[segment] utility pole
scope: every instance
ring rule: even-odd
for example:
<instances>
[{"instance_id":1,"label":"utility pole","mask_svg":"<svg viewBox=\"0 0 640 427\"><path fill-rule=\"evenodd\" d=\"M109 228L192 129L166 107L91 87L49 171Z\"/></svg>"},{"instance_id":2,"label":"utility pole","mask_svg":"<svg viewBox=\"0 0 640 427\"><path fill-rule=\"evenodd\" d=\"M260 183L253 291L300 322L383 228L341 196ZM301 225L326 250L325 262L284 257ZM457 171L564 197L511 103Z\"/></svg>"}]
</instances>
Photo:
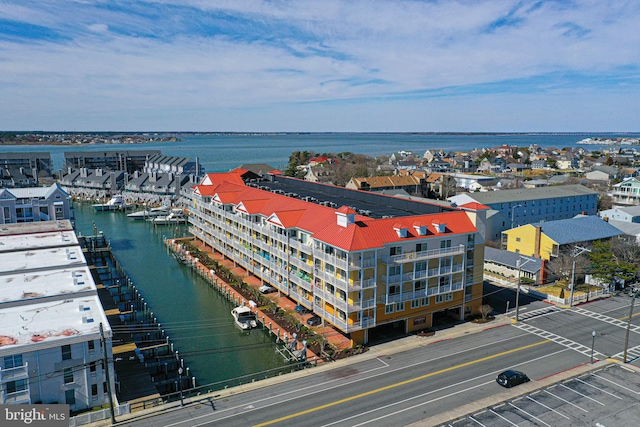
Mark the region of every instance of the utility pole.
<instances>
[{"instance_id":1,"label":"utility pole","mask_svg":"<svg viewBox=\"0 0 640 427\"><path fill-rule=\"evenodd\" d=\"M99 328L102 347L103 353L103 362L105 370L109 403L110 409L111 421L114 426L116 424L114 408L112 392L110 378L109 367L107 355L107 350L106 341L104 336L103 325L104 324L100 323Z\"/></svg>"},{"instance_id":2,"label":"utility pole","mask_svg":"<svg viewBox=\"0 0 640 427\"><path fill-rule=\"evenodd\" d=\"M570 307L574 306L573 305L574 293L575 285L575 271L576 257L581 254L585 252L591 252L591 250L575 245L572 256L572 267L571 282L570 303Z\"/></svg>"},{"instance_id":3,"label":"utility pole","mask_svg":"<svg viewBox=\"0 0 640 427\"><path fill-rule=\"evenodd\" d=\"M629 336L631 322L635 300L637 296L640 291L635 291L632 300L630 307L630 311L627 324L626 331L626 335L623 356L623 363L627 363L627 355Z\"/></svg>"},{"instance_id":4,"label":"utility pole","mask_svg":"<svg viewBox=\"0 0 640 427\"><path fill-rule=\"evenodd\" d=\"M518 269L517 279L518 283L517 282L516 302L515 300L516 308L516 321L519 321L519 299L521 284L521 271L523 266L528 262L534 261L534 259L521 256L518 259L516 264ZM521 263L522 259L526 260L522 262Z\"/></svg>"}]
</instances>

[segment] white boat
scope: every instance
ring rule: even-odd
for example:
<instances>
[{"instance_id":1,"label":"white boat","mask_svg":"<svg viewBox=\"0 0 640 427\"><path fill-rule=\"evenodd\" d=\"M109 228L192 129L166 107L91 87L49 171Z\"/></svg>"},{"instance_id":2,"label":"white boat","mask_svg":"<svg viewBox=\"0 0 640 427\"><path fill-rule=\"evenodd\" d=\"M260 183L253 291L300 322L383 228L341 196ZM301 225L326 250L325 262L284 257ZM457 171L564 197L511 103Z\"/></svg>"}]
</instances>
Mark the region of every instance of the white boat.
<instances>
[{"instance_id":1,"label":"white boat","mask_svg":"<svg viewBox=\"0 0 640 427\"><path fill-rule=\"evenodd\" d=\"M127 215L127 217L136 220L145 220L155 218L159 216L165 216L169 214L170 210L168 206L164 205L159 207L155 207L131 213Z\"/></svg>"},{"instance_id":2,"label":"white boat","mask_svg":"<svg viewBox=\"0 0 640 427\"><path fill-rule=\"evenodd\" d=\"M127 205L122 195L114 195L109 201L103 204L94 204L93 206L96 211L103 211L124 210L127 206Z\"/></svg>"},{"instance_id":3,"label":"white boat","mask_svg":"<svg viewBox=\"0 0 640 427\"><path fill-rule=\"evenodd\" d=\"M186 223L187 219L182 209L172 209L168 215L161 215L156 217L148 220L157 225L162 225L181 224Z\"/></svg>"},{"instance_id":4,"label":"white boat","mask_svg":"<svg viewBox=\"0 0 640 427\"><path fill-rule=\"evenodd\" d=\"M255 313L253 313L249 307L245 306L240 306L233 309L231 313L237 326L244 330L248 330L257 327L257 322Z\"/></svg>"}]
</instances>

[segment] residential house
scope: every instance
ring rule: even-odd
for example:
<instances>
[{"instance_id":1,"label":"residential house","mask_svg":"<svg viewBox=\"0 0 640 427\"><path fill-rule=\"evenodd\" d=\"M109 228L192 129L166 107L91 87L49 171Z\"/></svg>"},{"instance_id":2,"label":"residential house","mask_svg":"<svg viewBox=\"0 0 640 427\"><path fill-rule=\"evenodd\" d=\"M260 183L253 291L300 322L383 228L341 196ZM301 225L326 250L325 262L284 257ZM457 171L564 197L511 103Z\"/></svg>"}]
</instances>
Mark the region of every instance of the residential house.
<instances>
[{"instance_id":1,"label":"residential house","mask_svg":"<svg viewBox=\"0 0 640 427\"><path fill-rule=\"evenodd\" d=\"M198 159L193 160L188 158L173 156L167 156L160 154L149 155L144 164L143 171L147 173L170 173L176 175L193 175L200 177L204 174L204 170Z\"/></svg>"},{"instance_id":2,"label":"residential house","mask_svg":"<svg viewBox=\"0 0 640 427\"><path fill-rule=\"evenodd\" d=\"M634 176L630 178L626 178L621 182L613 185L610 195L614 204L629 205L636 205L640 204L640 180Z\"/></svg>"},{"instance_id":3,"label":"residential house","mask_svg":"<svg viewBox=\"0 0 640 427\"><path fill-rule=\"evenodd\" d=\"M411 195L422 195L422 188L420 179L412 175L401 176L398 175L394 176L382 176L358 178L356 177L352 178L344 187L348 189L367 191L378 191L394 189L400 189L404 190Z\"/></svg>"},{"instance_id":4,"label":"residential house","mask_svg":"<svg viewBox=\"0 0 640 427\"><path fill-rule=\"evenodd\" d=\"M540 258L527 258L527 263L520 254L487 246L485 248L484 271L486 280L499 282L503 280L517 284L518 278L525 279L531 282L531 284L543 284L545 280L544 268L545 270L544 260Z\"/></svg>"},{"instance_id":5,"label":"residential house","mask_svg":"<svg viewBox=\"0 0 640 427\"><path fill-rule=\"evenodd\" d=\"M585 174L586 179L594 181L609 181L616 178L619 172L618 168L614 166L604 166L596 166L590 171Z\"/></svg>"},{"instance_id":6,"label":"residential house","mask_svg":"<svg viewBox=\"0 0 640 427\"><path fill-rule=\"evenodd\" d=\"M32 187L22 188L0 189L0 223L5 224L60 220L68 220L73 219L73 211L69 195L57 184L53 184L49 187Z\"/></svg>"},{"instance_id":7,"label":"residential house","mask_svg":"<svg viewBox=\"0 0 640 427\"><path fill-rule=\"evenodd\" d=\"M640 223L640 205L633 206L625 207L617 206L610 209L599 212L599 216L606 220L612 220L628 222L633 223Z\"/></svg>"},{"instance_id":8,"label":"residential house","mask_svg":"<svg viewBox=\"0 0 640 427\"><path fill-rule=\"evenodd\" d=\"M52 175L53 165L50 152L0 152L0 168L11 170L21 170L28 171L29 175L36 178L40 176L50 177Z\"/></svg>"},{"instance_id":9,"label":"residential house","mask_svg":"<svg viewBox=\"0 0 640 427\"><path fill-rule=\"evenodd\" d=\"M100 169L108 171L123 171L130 174L136 171L143 171L148 158L154 156L161 155L160 150L115 150L105 151L76 151L64 153L64 168L67 170L85 168L89 170L94 169Z\"/></svg>"}]
</instances>

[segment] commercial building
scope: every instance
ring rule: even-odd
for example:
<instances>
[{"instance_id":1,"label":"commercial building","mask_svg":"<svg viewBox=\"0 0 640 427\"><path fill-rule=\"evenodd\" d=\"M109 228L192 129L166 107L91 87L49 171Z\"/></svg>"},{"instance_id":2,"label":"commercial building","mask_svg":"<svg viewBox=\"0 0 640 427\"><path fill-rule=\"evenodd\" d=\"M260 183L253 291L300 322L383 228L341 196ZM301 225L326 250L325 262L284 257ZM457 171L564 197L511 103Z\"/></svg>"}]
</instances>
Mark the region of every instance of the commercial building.
<instances>
[{"instance_id":1,"label":"commercial building","mask_svg":"<svg viewBox=\"0 0 640 427\"><path fill-rule=\"evenodd\" d=\"M521 225L544 221L553 221L572 218L579 214L590 215L595 215L597 211L598 193L582 185L557 185L537 188L523 188L484 192L458 194L447 199L459 206L472 202L476 202L486 206L497 212L491 213L493 218L492 225L487 229L489 234L483 236L488 240L499 240L500 232Z\"/></svg>"},{"instance_id":2,"label":"commercial building","mask_svg":"<svg viewBox=\"0 0 640 427\"><path fill-rule=\"evenodd\" d=\"M0 189L0 223L6 224L13 223L34 222L69 219L73 219L73 213L72 206L69 195L57 184L54 184L49 187L34 187L22 188Z\"/></svg>"},{"instance_id":3,"label":"commercial building","mask_svg":"<svg viewBox=\"0 0 640 427\"><path fill-rule=\"evenodd\" d=\"M97 294L96 286L70 222L66 220L4 225L0 233L0 296L0 404L64 403L69 405L72 412L109 404L109 389L114 390L111 330ZM103 329L103 339L100 332L101 325Z\"/></svg>"},{"instance_id":4,"label":"commercial building","mask_svg":"<svg viewBox=\"0 0 640 427\"><path fill-rule=\"evenodd\" d=\"M503 249L523 255L549 260L560 255L563 246L586 243L598 240L603 240L622 235L623 232L597 216L577 216L577 217L563 220L534 223L521 226L503 232L502 245Z\"/></svg>"},{"instance_id":5,"label":"commercial building","mask_svg":"<svg viewBox=\"0 0 640 427\"><path fill-rule=\"evenodd\" d=\"M195 188L190 218L191 232L195 237L245 268L249 272L320 316L324 321L350 336L355 343L368 343L370 332L383 325L393 325L406 332L425 329L442 321L461 318L478 312L482 297L482 273L484 241L479 235L470 215L460 209L292 179L274 174L267 174L266 178L245 184L240 172L208 174ZM473 217L481 217L483 211L478 211Z\"/></svg>"}]
</instances>

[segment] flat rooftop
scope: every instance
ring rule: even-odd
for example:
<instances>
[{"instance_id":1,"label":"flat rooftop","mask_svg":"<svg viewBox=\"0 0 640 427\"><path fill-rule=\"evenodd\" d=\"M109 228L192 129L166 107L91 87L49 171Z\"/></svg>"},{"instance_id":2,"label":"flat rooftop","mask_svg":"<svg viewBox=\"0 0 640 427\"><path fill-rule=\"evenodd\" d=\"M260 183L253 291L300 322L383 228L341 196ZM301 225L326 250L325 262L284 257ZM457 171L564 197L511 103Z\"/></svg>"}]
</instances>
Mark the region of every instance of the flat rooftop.
<instances>
[{"instance_id":1,"label":"flat rooftop","mask_svg":"<svg viewBox=\"0 0 640 427\"><path fill-rule=\"evenodd\" d=\"M73 228L69 220L59 220L57 221L40 221L25 223L3 224L0 225L0 236L4 241L5 236L16 235L23 235L27 234L60 231L73 231Z\"/></svg>"},{"instance_id":2,"label":"flat rooftop","mask_svg":"<svg viewBox=\"0 0 640 427\"><path fill-rule=\"evenodd\" d=\"M63 345L64 341L57 343L55 341L71 340L75 337L79 341L87 341L81 336L99 333L99 324L103 323L105 334L111 334L109 324L97 295L78 298L71 297L67 299L4 308L0 309L0 354L17 351L32 351L41 348L46 348ZM26 350L22 346L31 346Z\"/></svg>"},{"instance_id":3,"label":"flat rooftop","mask_svg":"<svg viewBox=\"0 0 640 427\"><path fill-rule=\"evenodd\" d=\"M86 260L79 245L78 246L62 247L56 247L44 249L34 249L11 252L4 252L0 253L0 275L13 274L21 272L27 272L69 268L82 266L86 265Z\"/></svg>"},{"instance_id":4,"label":"flat rooftop","mask_svg":"<svg viewBox=\"0 0 640 427\"><path fill-rule=\"evenodd\" d=\"M9 306L26 305L52 299L65 299L72 295L92 293L97 295L97 290L88 266L65 268L48 271L33 271L25 273L4 274L0 276L0 309Z\"/></svg>"},{"instance_id":5,"label":"flat rooftop","mask_svg":"<svg viewBox=\"0 0 640 427\"><path fill-rule=\"evenodd\" d=\"M79 242L75 234L72 230L64 230L62 231L48 232L50 231L27 234L8 234L4 235L0 234L0 253L9 252L23 251L31 249L39 249L49 247L72 246L70 245L78 246ZM26 228L30 228L28 225Z\"/></svg>"},{"instance_id":6,"label":"flat rooftop","mask_svg":"<svg viewBox=\"0 0 640 427\"><path fill-rule=\"evenodd\" d=\"M343 187L308 182L279 175L269 175L267 180L249 181L247 185L267 191L335 208L346 206L353 208L357 213L374 218L397 217L430 214L452 211L456 211L459 209L444 206L435 201L429 202L429 199L414 200L416 199L399 198L378 193L347 189Z\"/></svg>"}]
</instances>

